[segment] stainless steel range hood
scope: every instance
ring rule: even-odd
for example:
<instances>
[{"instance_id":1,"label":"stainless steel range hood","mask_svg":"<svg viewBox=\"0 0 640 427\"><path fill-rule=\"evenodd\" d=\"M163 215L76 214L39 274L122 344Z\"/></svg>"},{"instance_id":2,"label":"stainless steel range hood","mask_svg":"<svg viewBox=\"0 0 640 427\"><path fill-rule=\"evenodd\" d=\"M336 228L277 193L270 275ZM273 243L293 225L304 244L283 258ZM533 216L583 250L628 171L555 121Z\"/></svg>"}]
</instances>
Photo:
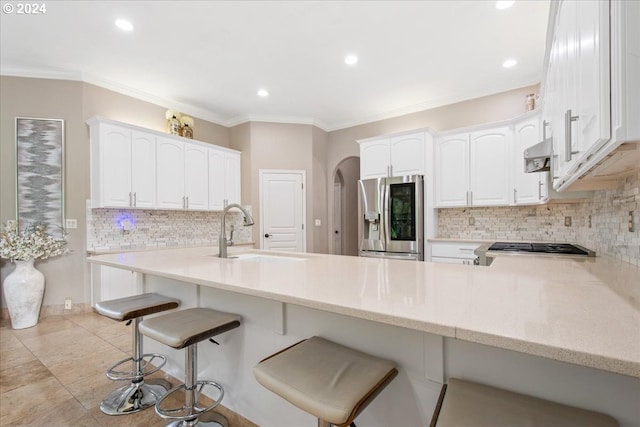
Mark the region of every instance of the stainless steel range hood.
<instances>
[{"instance_id":1,"label":"stainless steel range hood","mask_svg":"<svg viewBox=\"0 0 640 427\"><path fill-rule=\"evenodd\" d=\"M524 151L524 169L525 173L541 172L546 171L550 171L552 152L552 138L546 138L541 142L530 147Z\"/></svg>"}]
</instances>

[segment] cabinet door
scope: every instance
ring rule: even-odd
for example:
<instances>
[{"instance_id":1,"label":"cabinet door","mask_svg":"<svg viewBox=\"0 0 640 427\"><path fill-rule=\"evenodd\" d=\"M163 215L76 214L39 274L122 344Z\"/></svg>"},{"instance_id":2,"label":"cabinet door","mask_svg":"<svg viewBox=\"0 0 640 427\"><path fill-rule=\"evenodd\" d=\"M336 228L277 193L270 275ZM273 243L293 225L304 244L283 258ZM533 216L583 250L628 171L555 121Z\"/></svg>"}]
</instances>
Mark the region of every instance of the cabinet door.
<instances>
[{"instance_id":1,"label":"cabinet door","mask_svg":"<svg viewBox=\"0 0 640 427\"><path fill-rule=\"evenodd\" d=\"M424 131L420 133L395 137L390 140L390 152L391 176L415 175L425 175L425 138Z\"/></svg>"},{"instance_id":2,"label":"cabinet door","mask_svg":"<svg viewBox=\"0 0 640 427\"><path fill-rule=\"evenodd\" d=\"M131 131L127 129L107 124L100 124L99 157L100 191L101 195L100 207L130 207L132 194L131 170L132 166L131 149Z\"/></svg>"},{"instance_id":3,"label":"cabinet door","mask_svg":"<svg viewBox=\"0 0 640 427\"><path fill-rule=\"evenodd\" d=\"M234 153L227 153L225 160L225 192L227 204L234 204L232 203L241 204L241 155Z\"/></svg>"},{"instance_id":4,"label":"cabinet door","mask_svg":"<svg viewBox=\"0 0 640 427\"><path fill-rule=\"evenodd\" d=\"M221 150L209 149L209 209L221 211L225 208L225 152Z\"/></svg>"},{"instance_id":5,"label":"cabinet door","mask_svg":"<svg viewBox=\"0 0 640 427\"><path fill-rule=\"evenodd\" d=\"M502 127L494 129L472 133L470 140L470 174L471 206L477 206L509 205L509 172L510 168L509 145L509 127Z\"/></svg>"},{"instance_id":6,"label":"cabinet door","mask_svg":"<svg viewBox=\"0 0 640 427\"><path fill-rule=\"evenodd\" d=\"M436 146L435 185L436 207L445 207L466 206L468 202L469 180L469 133L448 136L436 142Z\"/></svg>"},{"instance_id":7,"label":"cabinet door","mask_svg":"<svg viewBox=\"0 0 640 427\"><path fill-rule=\"evenodd\" d=\"M360 144L360 171L361 179L365 179L385 177L389 176L390 160L389 140L381 140L379 141L373 141Z\"/></svg>"},{"instance_id":8,"label":"cabinet door","mask_svg":"<svg viewBox=\"0 0 640 427\"><path fill-rule=\"evenodd\" d=\"M577 139L580 143L579 150L581 154L598 149L611 138L610 101L609 2L599 1L581 1L577 9L578 35L578 68L577 101L579 114Z\"/></svg>"},{"instance_id":9,"label":"cabinet door","mask_svg":"<svg viewBox=\"0 0 640 427\"><path fill-rule=\"evenodd\" d=\"M132 164L131 168L132 172L132 183L131 187L133 192L132 206L140 208L155 208L156 204L156 145L155 136L141 132L133 131L131 146Z\"/></svg>"},{"instance_id":10,"label":"cabinet door","mask_svg":"<svg viewBox=\"0 0 640 427\"><path fill-rule=\"evenodd\" d=\"M185 161L185 186L186 208L194 210L208 210L208 148L193 144L186 144L184 149Z\"/></svg>"},{"instance_id":11,"label":"cabinet door","mask_svg":"<svg viewBox=\"0 0 640 427\"><path fill-rule=\"evenodd\" d=\"M546 186L546 172L528 173L524 173L524 151L531 146L541 141L540 120L537 116L515 124L514 129L514 154L512 162L514 187L513 194L513 203L517 205L537 203L543 200L543 186Z\"/></svg>"},{"instance_id":12,"label":"cabinet door","mask_svg":"<svg viewBox=\"0 0 640 427\"><path fill-rule=\"evenodd\" d=\"M132 296L138 294L136 274L134 272L118 268L104 266L100 266L100 289L101 301L105 301Z\"/></svg>"},{"instance_id":13,"label":"cabinet door","mask_svg":"<svg viewBox=\"0 0 640 427\"><path fill-rule=\"evenodd\" d=\"M157 164L157 204L159 208L176 209L184 209L186 204L185 199L184 183L185 173L184 151L183 149L184 143L162 138L158 138L157 143Z\"/></svg>"}]
</instances>

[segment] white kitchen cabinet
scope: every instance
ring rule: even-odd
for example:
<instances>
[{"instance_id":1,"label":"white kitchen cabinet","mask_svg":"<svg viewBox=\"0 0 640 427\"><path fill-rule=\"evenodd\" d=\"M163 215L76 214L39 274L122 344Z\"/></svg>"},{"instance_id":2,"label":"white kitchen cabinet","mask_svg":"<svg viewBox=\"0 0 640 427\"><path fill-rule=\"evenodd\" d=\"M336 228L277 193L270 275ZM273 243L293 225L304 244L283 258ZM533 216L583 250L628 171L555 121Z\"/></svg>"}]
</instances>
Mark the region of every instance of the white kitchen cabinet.
<instances>
[{"instance_id":1,"label":"white kitchen cabinet","mask_svg":"<svg viewBox=\"0 0 640 427\"><path fill-rule=\"evenodd\" d=\"M435 142L435 199L436 207L458 207L468 205L469 179L469 133L462 133L443 137Z\"/></svg>"},{"instance_id":2,"label":"white kitchen cabinet","mask_svg":"<svg viewBox=\"0 0 640 427\"><path fill-rule=\"evenodd\" d=\"M184 143L172 139L160 137L157 142L157 155L156 159L157 165L157 204L159 208L170 209L186 209L185 182L185 174Z\"/></svg>"},{"instance_id":3,"label":"white kitchen cabinet","mask_svg":"<svg viewBox=\"0 0 640 427\"><path fill-rule=\"evenodd\" d=\"M156 143L155 136L136 131L127 127L93 121L91 125L91 179L92 207L126 207L153 208L156 204L156 182L155 155Z\"/></svg>"},{"instance_id":4,"label":"white kitchen cabinet","mask_svg":"<svg viewBox=\"0 0 640 427\"><path fill-rule=\"evenodd\" d=\"M444 136L436 143L435 183L436 187L436 207L487 206L509 205L509 174L512 160L509 155L510 131L508 125L495 128Z\"/></svg>"},{"instance_id":5,"label":"white kitchen cabinet","mask_svg":"<svg viewBox=\"0 0 640 427\"><path fill-rule=\"evenodd\" d=\"M240 204L241 194L241 157L239 152L219 149L209 149L209 209L214 210L222 210L229 204Z\"/></svg>"},{"instance_id":6,"label":"white kitchen cabinet","mask_svg":"<svg viewBox=\"0 0 640 427\"><path fill-rule=\"evenodd\" d=\"M535 204L547 201L547 172L526 173L524 170L524 151L542 140L542 133L539 113L514 123L514 147L512 161L513 204L518 205Z\"/></svg>"},{"instance_id":7,"label":"white kitchen cabinet","mask_svg":"<svg viewBox=\"0 0 640 427\"><path fill-rule=\"evenodd\" d=\"M474 265L474 262L477 257L474 252L480 245L479 243L463 242L430 242L431 248L431 262L442 263L448 263Z\"/></svg>"},{"instance_id":8,"label":"white kitchen cabinet","mask_svg":"<svg viewBox=\"0 0 640 427\"><path fill-rule=\"evenodd\" d=\"M611 139L611 103L609 35L609 9L610 5L608 1L572 1L566 0L558 3L545 90L545 108L551 113L544 115L550 117L550 129L553 136L553 151L555 156L552 163L554 180L553 187L558 189L576 169L580 168L588 158Z\"/></svg>"},{"instance_id":9,"label":"white kitchen cabinet","mask_svg":"<svg viewBox=\"0 0 640 427\"><path fill-rule=\"evenodd\" d=\"M495 128L470 133L470 183L469 206L497 206L509 204L509 174L513 160L509 157L510 132L508 126Z\"/></svg>"},{"instance_id":10,"label":"white kitchen cabinet","mask_svg":"<svg viewBox=\"0 0 640 427\"><path fill-rule=\"evenodd\" d=\"M361 179L367 179L393 176L416 175L425 175L425 131L393 136L380 139L360 141L360 163Z\"/></svg>"},{"instance_id":11,"label":"white kitchen cabinet","mask_svg":"<svg viewBox=\"0 0 640 427\"><path fill-rule=\"evenodd\" d=\"M103 266L99 267L100 273L100 301L105 301L132 296L140 293L138 289L136 273L131 271L118 268Z\"/></svg>"},{"instance_id":12,"label":"white kitchen cabinet","mask_svg":"<svg viewBox=\"0 0 640 427\"><path fill-rule=\"evenodd\" d=\"M208 148L193 144L185 144L184 148L185 166L185 176L184 180L185 184L184 192L185 196L185 208L193 210L207 210L209 207L209 199L208 163L209 159L208 156L209 152Z\"/></svg>"}]
</instances>

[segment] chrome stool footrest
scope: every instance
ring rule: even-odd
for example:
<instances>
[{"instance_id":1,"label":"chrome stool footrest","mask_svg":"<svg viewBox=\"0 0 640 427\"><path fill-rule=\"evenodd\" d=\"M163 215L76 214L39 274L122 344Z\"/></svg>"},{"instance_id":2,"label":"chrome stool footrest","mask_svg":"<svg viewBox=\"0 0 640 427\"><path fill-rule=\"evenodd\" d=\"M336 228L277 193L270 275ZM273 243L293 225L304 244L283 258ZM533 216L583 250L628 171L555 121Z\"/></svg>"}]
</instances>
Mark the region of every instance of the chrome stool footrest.
<instances>
[{"instance_id":1,"label":"chrome stool footrest","mask_svg":"<svg viewBox=\"0 0 640 427\"><path fill-rule=\"evenodd\" d=\"M184 399L181 400L182 405L178 408L162 408L162 404L169 396L178 391L183 389L186 394L188 391L184 384L173 388L158 400L156 406L156 413L163 418L180 420L188 422L197 419L200 415L212 410L220 404L224 395L224 390L220 385L212 381L201 380L197 381L193 391L195 395L193 406L184 405ZM218 390L219 396L213 400L213 404L207 407L199 406L199 397L202 391L205 386L210 386Z\"/></svg>"},{"instance_id":2,"label":"chrome stool footrest","mask_svg":"<svg viewBox=\"0 0 640 427\"><path fill-rule=\"evenodd\" d=\"M163 379L151 379L146 382L135 383L131 383L113 391L101 402L100 407L101 411L108 415L123 415L140 411L154 405L166 392L170 387L170 383Z\"/></svg>"},{"instance_id":3,"label":"chrome stool footrest","mask_svg":"<svg viewBox=\"0 0 640 427\"><path fill-rule=\"evenodd\" d=\"M139 372L135 372L135 360L131 357L123 359L113 365L106 371L106 375L109 379L118 381L123 380L132 380L141 379L142 377L150 375L160 370L166 363L167 360L165 355L155 353L143 354L140 362L141 364ZM117 371L116 368L128 362L131 363L132 367L130 371ZM158 366L151 363L156 359L161 359L161 362ZM145 360L144 357L149 357L149 360ZM150 365L152 367L147 370Z\"/></svg>"}]
</instances>

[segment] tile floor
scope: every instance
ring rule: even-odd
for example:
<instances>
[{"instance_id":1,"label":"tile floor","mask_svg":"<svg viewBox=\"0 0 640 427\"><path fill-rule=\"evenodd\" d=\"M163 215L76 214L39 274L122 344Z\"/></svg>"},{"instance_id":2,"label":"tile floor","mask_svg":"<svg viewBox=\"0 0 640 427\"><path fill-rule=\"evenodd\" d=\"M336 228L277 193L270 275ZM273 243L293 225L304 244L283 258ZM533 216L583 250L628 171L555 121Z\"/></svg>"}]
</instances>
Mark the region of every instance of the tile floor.
<instances>
[{"instance_id":1,"label":"tile floor","mask_svg":"<svg viewBox=\"0 0 640 427\"><path fill-rule=\"evenodd\" d=\"M122 322L117 322L93 313L45 317L36 327L20 330L12 330L8 320L0 321L0 426L68 427L131 426L158 427L167 425L167 420L163 420L150 408L139 413L122 416L107 416L100 411L99 404L107 394L124 383L115 383L105 377L104 371L114 363L130 355L131 345L131 330ZM215 409L228 418L230 427L257 427L255 424L221 406ZM181 382L158 371L154 376L165 378L175 385Z\"/></svg>"}]
</instances>

